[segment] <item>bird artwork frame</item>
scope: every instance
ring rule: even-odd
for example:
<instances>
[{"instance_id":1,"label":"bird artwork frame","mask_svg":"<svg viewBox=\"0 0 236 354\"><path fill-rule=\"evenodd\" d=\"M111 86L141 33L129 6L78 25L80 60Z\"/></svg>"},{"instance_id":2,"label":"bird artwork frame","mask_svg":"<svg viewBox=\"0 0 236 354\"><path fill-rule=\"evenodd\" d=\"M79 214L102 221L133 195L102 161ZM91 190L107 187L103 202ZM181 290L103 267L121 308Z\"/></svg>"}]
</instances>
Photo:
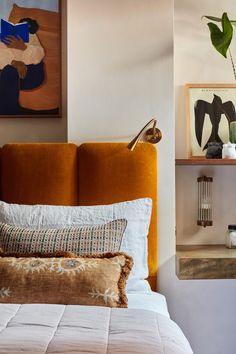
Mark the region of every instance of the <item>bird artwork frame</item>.
<instances>
[{"instance_id":1,"label":"bird artwork frame","mask_svg":"<svg viewBox=\"0 0 236 354\"><path fill-rule=\"evenodd\" d=\"M224 84L218 83L211 84L203 83L205 84L188 83L185 86L187 129L187 150L188 158L194 158L205 157L208 145L208 144L213 142L222 144L229 142L229 130L230 122L236 121L236 84Z\"/></svg>"}]
</instances>

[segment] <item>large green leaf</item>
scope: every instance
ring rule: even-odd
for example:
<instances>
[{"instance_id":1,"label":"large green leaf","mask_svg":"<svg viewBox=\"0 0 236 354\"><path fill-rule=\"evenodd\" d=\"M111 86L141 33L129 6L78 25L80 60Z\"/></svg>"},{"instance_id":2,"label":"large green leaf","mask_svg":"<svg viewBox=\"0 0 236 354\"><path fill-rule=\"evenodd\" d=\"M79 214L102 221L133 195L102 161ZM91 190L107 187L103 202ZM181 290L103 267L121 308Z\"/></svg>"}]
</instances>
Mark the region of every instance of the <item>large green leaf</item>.
<instances>
[{"instance_id":1,"label":"large green leaf","mask_svg":"<svg viewBox=\"0 0 236 354\"><path fill-rule=\"evenodd\" d=\"M209 22L208 25L211 35L211 41L216 50L226 58L227 56L227 51L230 45L233 35L233 28L231 23L229 19L228 18L227 13L223 13L221 21L222 27L222 32L221 30L215 23Z\"/></svg>"},{"instance_id":2,"label":"large green leaf","mask_svg":"<svg viewBox=\"0 0 236 354\"><path fill-rule=\"evenodd\" d=\"M221 18L212 16L210 16L204 15L206 16L202 16L203 19L204 17L215 22L221 22ZM236 26L236 20L230 20L231 24L235 26Z\"/></svg>"}]
</instances>

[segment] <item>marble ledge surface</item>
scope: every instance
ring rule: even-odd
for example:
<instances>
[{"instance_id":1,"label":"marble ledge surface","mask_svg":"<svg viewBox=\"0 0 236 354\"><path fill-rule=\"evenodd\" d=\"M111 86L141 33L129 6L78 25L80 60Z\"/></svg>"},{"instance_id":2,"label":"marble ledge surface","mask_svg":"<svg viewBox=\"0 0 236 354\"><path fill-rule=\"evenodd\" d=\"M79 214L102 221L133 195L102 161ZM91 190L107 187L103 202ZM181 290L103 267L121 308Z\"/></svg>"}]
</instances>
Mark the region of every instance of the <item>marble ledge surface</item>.
<instances>
[{"instance_id":1,"label":"marble ledge surface","mask_svg":"<svg viewBox=\"0 0 236 354\"><path fill-rule=\"evenodd\" d=\"M183 280L192 279L236 279L236 249L229 249L224 246L226 245L203 245L189 246L186 245L182 246L177 246L176 255L176 273L179 279Z\"/></svg>"}]
</instances>

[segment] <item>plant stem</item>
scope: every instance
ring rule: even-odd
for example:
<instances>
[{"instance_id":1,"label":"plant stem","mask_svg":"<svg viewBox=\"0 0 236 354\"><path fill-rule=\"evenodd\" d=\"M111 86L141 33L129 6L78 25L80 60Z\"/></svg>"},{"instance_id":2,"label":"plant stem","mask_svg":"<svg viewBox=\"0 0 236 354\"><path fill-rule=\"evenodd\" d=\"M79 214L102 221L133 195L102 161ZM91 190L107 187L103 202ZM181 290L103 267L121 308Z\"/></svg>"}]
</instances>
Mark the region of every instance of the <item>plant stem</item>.
<instances>
[{"instance_id":1,"label":"plant stem","mask_svg":"<svg viewBox=\"0 0 236 354\"><path fill-rule=\"evenodd\" d=\"M235 82L236 80L236 71L233 59L230 49L229 50L230 58L233 70L234 76Z\"/></svg>"}]
</instances>

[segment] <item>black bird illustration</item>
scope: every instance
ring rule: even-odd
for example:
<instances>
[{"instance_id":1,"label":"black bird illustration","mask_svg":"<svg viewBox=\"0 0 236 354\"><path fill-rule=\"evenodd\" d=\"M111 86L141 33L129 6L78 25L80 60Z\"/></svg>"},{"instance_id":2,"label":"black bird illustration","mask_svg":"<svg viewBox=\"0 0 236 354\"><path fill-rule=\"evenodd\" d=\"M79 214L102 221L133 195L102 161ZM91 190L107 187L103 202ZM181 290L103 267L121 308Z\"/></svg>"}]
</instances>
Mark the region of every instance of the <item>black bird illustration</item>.
<instances>
[{"instance_id":1,"label":"black bird illustration","mask_svg":"<svg viewBox=\"0 0 236 354\"><path fill-rule=\"evenodd\" d=\"M214 99L213 97L212 103L202 100L197 100L194 107L195 117L195 132L196 136L199 146L201 146L202 140L203 127L206 113L208 114L212 125L212 129L211 134L208 140L203 149L204 150L206 149L209 142L216 142L223 143L221 139L218 134L220 119L221 121L221 115L224 114L228 121L228 125L233 121L235 121L236 119L235 107L232 101L228 101L223 103L221 97L214 94Z\"/></svg>"}]
</instances>

